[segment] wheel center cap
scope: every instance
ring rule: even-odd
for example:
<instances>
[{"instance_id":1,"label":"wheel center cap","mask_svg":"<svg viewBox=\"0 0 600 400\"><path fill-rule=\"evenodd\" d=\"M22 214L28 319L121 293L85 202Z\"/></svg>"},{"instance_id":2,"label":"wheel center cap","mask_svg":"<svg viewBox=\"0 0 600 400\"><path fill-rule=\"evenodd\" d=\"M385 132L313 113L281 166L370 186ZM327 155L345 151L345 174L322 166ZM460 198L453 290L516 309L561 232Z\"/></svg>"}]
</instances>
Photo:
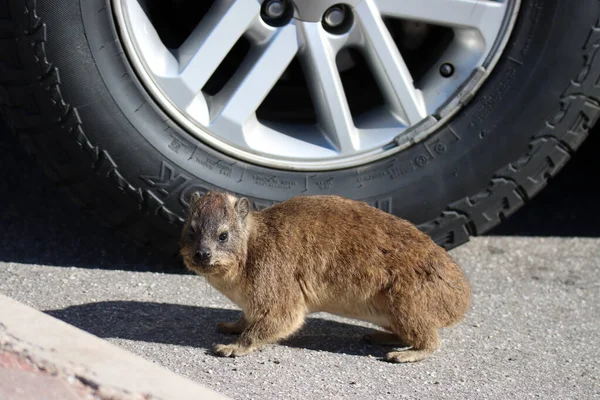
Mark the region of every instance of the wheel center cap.
<instances>
[{"instance_id":1,"label":"wheel center cap","mask_svg":"<svg viewBox=\"0 0 600 400\"><path fill-rule=\"evenodd\" d=\"M318 22L322 20L326 11L333 6L339 4L344 4L352 8L359 4L362 0L348 0L344 1L336 0L293 0L294 12L294 18L304 21L311 22Z\"/></svg>"}]
</instances>

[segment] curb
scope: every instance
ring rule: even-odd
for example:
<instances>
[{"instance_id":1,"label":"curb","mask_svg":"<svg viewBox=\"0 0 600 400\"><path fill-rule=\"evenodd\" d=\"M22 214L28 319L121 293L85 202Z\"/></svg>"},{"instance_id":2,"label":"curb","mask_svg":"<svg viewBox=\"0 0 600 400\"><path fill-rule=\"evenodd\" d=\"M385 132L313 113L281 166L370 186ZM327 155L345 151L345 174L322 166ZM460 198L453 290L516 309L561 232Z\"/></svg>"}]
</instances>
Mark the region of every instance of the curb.
<instances>
[{"instance_id":1,"label":"curb","mask_svg":"<svg viewBox=\"0 0 600 400\"><path fill-rule=\"evenodd\" d=\"M83 398L103 400L222 400L228 398L108 342L0 294L0 398L15 400L40 398L73 399ZM52 390L59 394L53 398Z\"/></svg>"}]
</instances>

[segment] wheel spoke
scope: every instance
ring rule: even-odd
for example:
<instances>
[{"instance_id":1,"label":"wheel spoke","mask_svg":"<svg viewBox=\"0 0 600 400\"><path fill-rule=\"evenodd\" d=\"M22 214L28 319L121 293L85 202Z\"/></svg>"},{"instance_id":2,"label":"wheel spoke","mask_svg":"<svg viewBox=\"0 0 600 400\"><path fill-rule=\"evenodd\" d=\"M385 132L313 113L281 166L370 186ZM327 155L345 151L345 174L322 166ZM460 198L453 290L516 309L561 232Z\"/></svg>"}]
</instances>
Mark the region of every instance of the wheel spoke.
<instances>
[{"instance_id":1,"label":"wheel spoke","mask_svg":"<svg viewBox=\"0 0 600 400\"><path fill-rule=\"evenodd\" d=\"M298 52L298 43L295 25L289 25L281 29L265 44L253 49L235 75L220 92L211 100L213 120L211 127L220 129L224 132L231 132L224 135L226 139L236 142L240 140L239 135L244 133L244 127L248 122L253 120L257 109L277 82Z\"/></svg>"},{"instance_id":2,"label":"wheel spoke","mask_svg":"<svg viewBox=\"0 0 600 400\"><path fill-rule=\"evenodd\" d=\"M336 52L329 42L327 36L320 23L299 22L305 42L305 46L301 58L320 127L324 133L335 146L340 153L348 153L359 148L359 136L353 120L336 62Z\"/></svg>"},{"instance_id":3,"label":"wheel spoke","mask_svg":"<svg viewBox=\"0 0 600 400\"><path fill-rule=\"evenodd\" d=\"M389 0L375 0L378 8L383 16L427 22L433 24L454 27L473 28L478 30L482 35L487 47L492 47L493 39L496 35L505 15L505 3L489 0L425 0L411 1Z\"/></svg>"},{"instance_id":4,"label":"wheel spoke","mask_svg":"<svg viewBox=\"0 0 600 400\"><path fill-rule=\"evenodd\" d=\"M375 4L372 0L364 0L355 10L365 39L364 48L366 56L375 72L375 76L392 112L403 120L406 125L411 126L425 118L427 114L426 108L421 94L414 86L413 79L395 43L383 21Z\"/></svg>"},{"instance_id":5,"label":"wheel spoke","mask_svg":"<svg viewBox=\"0 0 600 400\"><path fill-rule=\"evenodd\" d=\"M217 1L201 22L176 52L179 63L179 74L174 77L164 78L164 87L178 104L190 104L222 62L227 55L260 12L260 7L256 0L237 0L226 2Z\"/></svg>"}]
</instances>

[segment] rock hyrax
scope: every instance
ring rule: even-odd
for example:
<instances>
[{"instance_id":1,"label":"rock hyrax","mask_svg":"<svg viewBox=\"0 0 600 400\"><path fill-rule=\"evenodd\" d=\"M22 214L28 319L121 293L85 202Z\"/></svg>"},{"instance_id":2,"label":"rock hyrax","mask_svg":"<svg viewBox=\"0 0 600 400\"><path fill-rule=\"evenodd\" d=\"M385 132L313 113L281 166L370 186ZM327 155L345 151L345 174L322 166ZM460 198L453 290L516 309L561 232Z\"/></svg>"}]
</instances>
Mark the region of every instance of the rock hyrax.
<instances>
[{"instance_id":1,"label":"rock hyrax","mask_svg":"<svg viewBox=\"0 0 600 400\"><path fill-rule=\"evenodd\" d=\"M272 343L290 336L302 326L307 313L326 312L373 323L385 330L364 337L370 343L411 347L405 350L388 352L386 359L395 362L412 362L424 359L440 347L439 329L461 321L470 303L470 286L459 266L453 262L448 253L410 223L361 202L334 196L297 197L258 212L250 211L249 200L218 192L211 192L203 196L198 194L193 197L181 239L181 253L188 269L206 278L208 282L241 308L243 313L239 321L219 323L216 328L222 333L241 334L233 344L217 344L214 351L220 356L242 356L267 343Z\"/></svg>"}]
</instances>

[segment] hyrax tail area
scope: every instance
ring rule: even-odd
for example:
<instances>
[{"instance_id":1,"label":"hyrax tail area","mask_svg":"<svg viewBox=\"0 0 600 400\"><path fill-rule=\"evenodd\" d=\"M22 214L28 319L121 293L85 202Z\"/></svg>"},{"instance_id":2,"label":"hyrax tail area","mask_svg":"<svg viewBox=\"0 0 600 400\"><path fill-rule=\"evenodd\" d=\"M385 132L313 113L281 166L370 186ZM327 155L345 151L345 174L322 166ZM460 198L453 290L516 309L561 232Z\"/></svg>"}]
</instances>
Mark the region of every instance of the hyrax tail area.
<instances>
[{"instance_id":1,"label":"hyrax tail area","mask_svg":"<svg viewBox=\"0 0 600 400\"><path fill-rule=\"evenodd\" d=\"M439 328L450 326L461 320L469 307L471 295L470 286L460 269L446 253L423 257L411 270L409 274L403 273L399 275L388 292L390 319L390 328L394 334L398 336L403 343L412 348L408 350L388 353L386 359L392 362L414 362L423 360L437 350L441 344L439 334Z\"/></svg>"},{"instance_id":2,"label":"hyrax tail area","mask_svg":"<svg viewBox=\"0 0 600 400\"><path fill-rule=\"evenodd\" d=\"M430 260L432 263L437 262L439 266L435 277L439 282L439 286L428 294L428 309L433 310L438 315L440 327L449 327L461 321L469 308L471 303L471 288L469 283L463 272L460 268L445 251L436 258L437 261Z\"/></svg>"},{"instance_id":3,"label":"hyrax tail area","mask_svg":"<svg viewBox=\"0 0 600 400\"><path fill-rule=\"evenodd\" d=\"M388 293L391 314L403 319L419 316L416 320L425 325L439 328L452 326L463 318L470 305L471 299L471 288L463 272L447 253L441 249L432 248L415 261L414 266L399 271Z\"/></svg>"}]
</instances>

